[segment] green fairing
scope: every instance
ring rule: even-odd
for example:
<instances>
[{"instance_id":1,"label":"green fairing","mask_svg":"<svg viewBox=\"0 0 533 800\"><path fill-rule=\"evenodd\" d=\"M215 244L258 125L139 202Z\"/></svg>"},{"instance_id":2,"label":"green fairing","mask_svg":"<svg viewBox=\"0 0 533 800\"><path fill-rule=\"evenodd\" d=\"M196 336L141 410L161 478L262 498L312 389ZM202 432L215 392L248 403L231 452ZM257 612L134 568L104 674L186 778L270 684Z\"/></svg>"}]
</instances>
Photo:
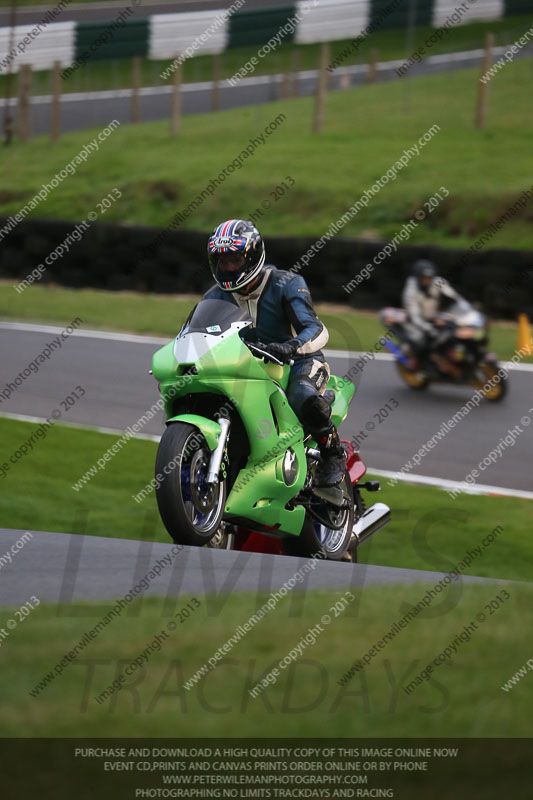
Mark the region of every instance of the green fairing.
<instances>
[{"instance_id":1,"label":"green fairing","mask_svg":"<svg viewBox=\"0 0 533 800\"><path fill-rule=\"evenodd\" d=\"M306 511L301 505L289 510L285 505L298 494L305 481L307 470L303 428L285 397L290 368L265 363L254 356L235 331L215 336L196 332L197 342L207 338L211 349L193 362L198 374L182 375L190 366L190 362L180 365L174 355L175 339L153 355L153 375L159 381L168 422L187 422L202 431L209 446L213 451L221 428L214 420L194 414L183 413L173 416L173 401L188 394L204 393L219 394L221 408L229 398L239 413L247 434L250 452L246 466L238 474L226 500L224 518L229 521L236 518L248 520L267 527L276 527L276 533L299 535L304 521ZM354 386L331 375L328 385L336 394L331 415L338 426L346 416L350 399L354 391ZM297 467L296 480L288 487L283 478L282 463L289 445L295 454Z\"/></svg>"},{"instance_id":2,"label":"green fairing","mask_svg":"<svg viewBox=\"0 0 533 800\"><path fill-rule=\"evenodd\" d=\"M221 432L221 428L218 423L205 417L195 414L181 414L167 420L167 424L175 422L183 422L197 427L203 434L211 451L215 449L217 444L218 438Z\"/></svg>"},{"instance_id":3,"label":"green fairing","mask_svg":"<svg viewBox=\"0 0 533 800\"><path fill-rule=\"evenodd\" d=\"M348 412L348 406L355 392L355 387L351 381L345 381L333 375L331 375L326 388L335 391L335 400L332 406L332 419L335 425L339 427L346 417Z\"/></svg>"}]
</instances>

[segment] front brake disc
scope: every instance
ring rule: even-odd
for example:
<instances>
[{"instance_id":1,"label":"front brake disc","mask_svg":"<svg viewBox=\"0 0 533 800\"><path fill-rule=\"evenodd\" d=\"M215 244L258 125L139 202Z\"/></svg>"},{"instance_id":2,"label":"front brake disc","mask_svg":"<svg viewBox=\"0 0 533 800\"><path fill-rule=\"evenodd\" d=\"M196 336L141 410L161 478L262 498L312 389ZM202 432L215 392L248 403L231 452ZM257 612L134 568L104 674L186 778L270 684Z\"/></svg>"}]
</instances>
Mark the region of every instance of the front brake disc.
<instances>
[{"instance_id":1,"label":"front brake disc","mask_svg":"<svg viewBox=\"0 0 533 800\"><path fill-rule=\"evenodd\" d=\"M190 489L193 502L197 509L203 513L209 513L212 509L216 501L216 484L207 485L207 472L209 463L209 459L205 450L199 450L196 451L191 461L190 472Z\"/></svg>"}]
</instances>

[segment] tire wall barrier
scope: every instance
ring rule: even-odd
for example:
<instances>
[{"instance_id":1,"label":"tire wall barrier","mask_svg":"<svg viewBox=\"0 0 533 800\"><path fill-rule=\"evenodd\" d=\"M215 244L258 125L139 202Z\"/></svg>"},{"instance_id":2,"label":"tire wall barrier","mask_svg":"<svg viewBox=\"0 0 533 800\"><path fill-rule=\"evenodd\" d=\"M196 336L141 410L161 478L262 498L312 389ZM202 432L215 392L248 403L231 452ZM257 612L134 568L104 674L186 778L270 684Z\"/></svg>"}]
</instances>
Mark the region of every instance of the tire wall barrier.
<instances>
[{"instance_id":1,"label":"tire wall barrier","mask_svg":"<svg viewBox=\"0 0 533 800\"><path fill-rule=\"evenodd\" d=\"M207 231L162 232L152 228L113 224L95 224L85 231L81 241L71 243L66 253L53 259L49 257L74 229L74 222L23 220L0 244L0 278L16 285L29 278L29 284L58 284L66 287L163 293L201 293L213 284L206 257ZM375 310L388 305L399 306L404 282L413 261L419 258L430 258L437 264L440 275L447 277L458 291L471 301L479 303L491 317L514 319L519 311L533 316L533 255L530 251L487 249L470 255L466 264L461 263L466 251L439 247L406 245L367 272L368 277L355 283L354 278L370 265L383 246L384 242L337 237L328 242L300 272L310 286L315 301L345 303L357 308ZM267 261L283 269L291 269L316 240L312 237L265 237ZM344 288L351 282L355 288L348 293ZM0 217L0 230L6 220Z\"/></svg>"}]
</instances>

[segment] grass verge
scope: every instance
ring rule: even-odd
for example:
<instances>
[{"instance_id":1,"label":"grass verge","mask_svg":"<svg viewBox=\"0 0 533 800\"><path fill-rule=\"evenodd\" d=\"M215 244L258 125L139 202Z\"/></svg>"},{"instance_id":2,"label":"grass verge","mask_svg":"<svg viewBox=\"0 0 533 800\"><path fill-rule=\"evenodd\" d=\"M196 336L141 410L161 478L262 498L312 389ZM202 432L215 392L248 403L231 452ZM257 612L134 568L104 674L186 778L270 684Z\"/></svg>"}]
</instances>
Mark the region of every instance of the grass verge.
<instances>
[{"instance_id":1,"label":"grass verge","mask_svg":"<svg viewBox=\"0 0 533 800\"><path fill-rule=\"evenodd\" d=\"M0 656L3 678L0 694L2 707L1 736L92 737L126 736L189 737L279 736L318 737L526 737L532 735L531 715L526 712L533 701L533 680L528 676L506 694L500 688L531 655L524 642L524 631L531 623L532 587L508 584L505 593L511 595L491 613L489 604L502 590L501 585L465 586L460 601L417 616L344 687L336 681L404 615L403 603L416 604L427 588L423 585L366 587L337 619L330 610L343 592L311 591L301 598L299 616L290 615L290 596L265 618L202 681L188 691L182 686L268 597L248 594L226 595L199 597L200 607L166 639L137 673L126 679L123 688L99 705L96 699L168 624L170 618L190 600L184 595L170 609L158 598L143 599L140 615L112 622L92 644L35 698L28 694L101 615L102 606L85 604L86 618L66 616L55 606L42 604L4 641ZM255 699L248 692L289 653L308 631L329 611L332 621L315 630L316 640ZM468 641L462 641L456 653L409 695L402 689L481 614L486 614Z\"/></svg>"},{"instance_id":2,"label":"grass verge","mask_svg":"<svg viewBox=\"0 0 533 800\"><path fill-rule=\"evenodd\" d=\"M110 537L168 542L169 538L160 520L154 493L138 504L133 498L153 477L156 449L156 442L133 440L129 442L78 492L71 487L91 467L116 440L114 436L56 424L45 437L38 440L30 453L10 466L3 483L0 526L8 528L82 533ZM465 495L452 500L439 489L402 483L393 487L384 486L382 498L392 509L393 521L361 547L360 560L371 564L445 572L451 569L499 525L502 529L463 572L467 574L507 579L530 580L533 555L533 540L524 534L533 525L533 503L527 500ZM0 430L6 461L30 435L37 425L0 418Z\"/></svg>"},{"instance_id":3,"label":"grass verge","mask_svg":"<svg viewBox=\"0 0 533 800\"><path fill-rule=\"evenodd\" d=\"M469 248L532 184L533 152L527 132L533 124L533 106L530 102L531 66L527 59L508 64L491 82L486 130L475 130L473 120L480 70L474 69L410 79L409 105L398 82L381 83L329 94L322 135L311 134L313 98L302 98L221 112L214 115L185 116L178 145L166 121L119 127L83 165L51 193L33 215L53 219L83 220L115 186L123 195L106 213L106 220L164 228L229 164L235 171L187 217L183 227L209 232L217 219L247 217L267 199L273 204L259 220L264 235L321 235L338 219L435 124L441 128L409 165L342 228L342 235L389 239L444 185L451 194L413 231L409 242ZM96 135L96 130L65 135L52 148L47 137L38 137L29 142L18 142L3 153L0 214L15 214ZM490 247L532 248L531 206L524 207L490 240ZM277 127L248 159L232 164L251 140L261 135L276 118ZM270 194L290 174L294 187L272 202Z\"/></svg>"},{"instance_id":4,"label":"grass verge","mask_svg":"<svg viewBox=\"0 0 533 800\"><path fill-rule=\"evenodd\" d=\"M138 334L174 337L199 297L194 295L163 295L91 290L75 290L56 287L30 286L20 295L14 291L11 284L0 282L0 318L45 323L65 326L78 315L84 321L81 327L130 332ZM376 314L354 311L347 306L316 303L316 310L331 334L327 347L340 350L373 351L385 331ZM491 331L491 347L503 361L510 359L515 353L517 333L516 324L508 322L493 323ZM533 363L533 356L523 359Z\"/></svg>"}]
</instances>

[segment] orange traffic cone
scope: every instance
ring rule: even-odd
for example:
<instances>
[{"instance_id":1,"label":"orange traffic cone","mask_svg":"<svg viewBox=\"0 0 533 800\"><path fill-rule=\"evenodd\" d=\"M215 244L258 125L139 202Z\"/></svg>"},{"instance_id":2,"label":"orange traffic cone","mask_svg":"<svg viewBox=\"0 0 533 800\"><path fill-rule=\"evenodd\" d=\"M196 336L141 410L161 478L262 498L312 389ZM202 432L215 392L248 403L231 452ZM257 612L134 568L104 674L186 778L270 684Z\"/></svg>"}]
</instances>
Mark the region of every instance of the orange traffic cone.
<instances>
[{"instance_id":1,"label":"orange traffic cone","mask_svg":"<svg viewBox=\"0 0 533 800\"><path fill-rule=\"evenodd\" d=\"M518 315L518 329L517 350L523 355L533 355L533 350L530 326L528 316L523 313Z\"/></svg>"}]
</instances>

